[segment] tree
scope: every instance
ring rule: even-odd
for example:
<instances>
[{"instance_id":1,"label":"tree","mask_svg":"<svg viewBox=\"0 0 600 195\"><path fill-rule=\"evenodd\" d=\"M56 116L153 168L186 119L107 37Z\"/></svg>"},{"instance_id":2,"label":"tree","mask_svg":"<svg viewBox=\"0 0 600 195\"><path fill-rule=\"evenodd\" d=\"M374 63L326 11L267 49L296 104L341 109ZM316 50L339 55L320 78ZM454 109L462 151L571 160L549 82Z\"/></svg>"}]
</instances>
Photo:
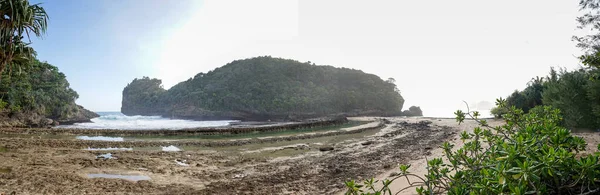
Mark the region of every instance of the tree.
<instances>
[{"instance_id":1,"label":"tree","mask_svg":"<svg viewBox=\"0 0 600 195\"><path fill-rule=\"evenodd\" d=\"M600 68L600 34L590 34L592 35L578 36L574 36L573 39L578 42L577 46L581 48L585 52L580 58L583 64L592 67ZM581 0L579 4L580 4L580 11L585 12L583 16L578 17L577 20L579 24L578 28L583 29L588 29L593 32L598 32L600 29L600 0Z\"/></svg>"},{"instance_id":2,"label":"tree","mask_svg":"<svg viewBox=\"0 0 600 195\"><path fill-rule=\"evenodd\" d=\"M2 79L1 74L7 67L11 68L13 64L18 66L28 64L25 62L33 60L36 52L29 46L31 42L30 35L32 34L40 38L46 32L47 26L48 16L44 8L37 4L31 5L28 0L0 0L0 80ZM26 36L27 41L23 41Z\"/></svg>"}]
</instances>

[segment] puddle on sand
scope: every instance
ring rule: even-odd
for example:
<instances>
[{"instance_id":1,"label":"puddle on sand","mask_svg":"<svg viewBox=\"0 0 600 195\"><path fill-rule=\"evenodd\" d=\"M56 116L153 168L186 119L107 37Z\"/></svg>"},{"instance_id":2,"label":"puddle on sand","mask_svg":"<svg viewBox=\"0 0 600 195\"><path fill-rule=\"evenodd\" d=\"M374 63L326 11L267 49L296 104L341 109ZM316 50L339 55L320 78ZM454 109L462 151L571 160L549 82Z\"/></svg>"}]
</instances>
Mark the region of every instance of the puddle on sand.
<instances>
[{"instance_id":1,"label":"puddle on sand","mask_svg":"<svg viewBox=\"0 0 600 195\"><path fill-rule=\"evenodd\" d=\"M112 153L105 153L107 154L102 154L97 156L96 159L113 159L114 157L113 158Z\"/></svg>"},{"instance_id":2,"label":"puddle on sand","mask_svg":"<svg viewBox=\"0 0 600 195\"><path fill-rule=\"evenodd\" d=\"M98 178L117 179L123 179L131 181L139 181L146 180L150 180L152 179L148 176L142 175L126 175L108 174L87 174L88 178Z\"/></svg>"},{"instance_id":3,"label":"puddle on sand","mask_svg":"<svg viewBox=\"0 0 600 195\"><path fill-rule=\"evenodd\" d=\"M125 140L124 139L123 137L114 137L96 136L77 136L76 139L81 140L101 141L117 141L121 142Z\"/></svg>"},{"instance_id":4,"label":"puddle on sand","mask_svg":"<svg viewBox=\"0 0 600 195\"><path fill-rule=\"evenodd\" d=\"M111 148L113 147L109 148L89 148L89 147L85 150L96 151L130 151L134 149L132 148Z\"/></svg>"}]
</instances>

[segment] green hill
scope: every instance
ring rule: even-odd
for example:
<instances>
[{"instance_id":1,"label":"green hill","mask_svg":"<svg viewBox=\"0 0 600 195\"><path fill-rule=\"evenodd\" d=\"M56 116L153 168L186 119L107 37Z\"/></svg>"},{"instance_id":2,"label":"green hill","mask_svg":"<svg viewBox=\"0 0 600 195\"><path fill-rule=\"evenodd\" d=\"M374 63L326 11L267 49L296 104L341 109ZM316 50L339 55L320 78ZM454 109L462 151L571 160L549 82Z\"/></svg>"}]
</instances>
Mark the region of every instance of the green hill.
<instances>
[{"instance_id":1,"label":"green hill","mask_svg":"<svg viewBox=\"0 0 600 195\"><path fill-rule=\"evenodd\" d=\"M90 122L90 118L99 117L96 113L91 112L76 104L75 101L78 97L78 93L71 89L65 75L54 66L48 63L34 60L25 65L18 67L11 67L6 71L4 71L0 85L0 126L42 127L59 124L70 124L78 122Z\"/></svg>"},{"instance_id":2,"label":"green hill","mask_svg":"<svg viewBox=\"0 0 600 195\"><path fill-rule=\"evenodd\" d=\"M127 115L160 115L178 118L199 119L286 120L336 115L344 114L353 116L373 114L380 115L400 114L404 101L392 79L385 81L373 74L368 74L358 70L328 66L320 66L286 59L267 57L257 57L248 59L234 61L207 73L200 73L186 81L180 83L167 90L163 89L160 80L147 78L135 79L123 89L123 99L121 111Z\"/></svg>"}]
</instances>

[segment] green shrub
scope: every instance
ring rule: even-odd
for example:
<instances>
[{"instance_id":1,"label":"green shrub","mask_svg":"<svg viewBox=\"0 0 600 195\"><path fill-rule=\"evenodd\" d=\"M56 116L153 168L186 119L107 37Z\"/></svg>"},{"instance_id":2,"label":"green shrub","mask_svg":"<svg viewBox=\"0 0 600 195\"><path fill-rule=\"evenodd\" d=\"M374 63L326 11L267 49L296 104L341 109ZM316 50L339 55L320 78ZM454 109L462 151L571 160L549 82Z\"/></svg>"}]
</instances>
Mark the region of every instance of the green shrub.
<instances>
[{"instance_id":1,"label":"green shrub","mask_svg":"<svg viewBox=\"0 0 600 195\"><path fill-rule=\"evenodd\" d=\"M503 116L507 124L496 127L489 126L485 120L478 119L479 113L456 111L456 117L459 124L469 117L479 122L481 126L474 129L472 133L463 132L460 136L465 145L455 150L453 144L446 142L441 147L447 160L436 158L429 160L427 164L427 174L423 176L414 175L409 171L410 165L400 165L401 174L393 179L383 181L384 187L377 189L373 185L380 181L368 180L363 185L353 181L346 182L347 194L392 194L389 185L394 181L400 179L410 179L409 186L416 187L418 194L522 194L592 194L600 192L600 167L598 153L591 155L580 154L586 148L586 143L582 138L573 136L569 130L559 125L562 120L560 111L547 106L534 109L531 113L526 114L521 110L513 107ZM498 108L506 108L506 101L501 99L497 101Z\"/></svg>"},{"instance_id":2,"label":"green shrub","mask_svg":"<svg viewBox=\"0 0 600 195\"><path fill-rule=\"evenodd\" d=\"M509 111L509 109L502 107L495 107L490 110L492 111L490 111L493 116L498 119L502 118L503 115L508 113Z\"/></svg>"}]
</instances>

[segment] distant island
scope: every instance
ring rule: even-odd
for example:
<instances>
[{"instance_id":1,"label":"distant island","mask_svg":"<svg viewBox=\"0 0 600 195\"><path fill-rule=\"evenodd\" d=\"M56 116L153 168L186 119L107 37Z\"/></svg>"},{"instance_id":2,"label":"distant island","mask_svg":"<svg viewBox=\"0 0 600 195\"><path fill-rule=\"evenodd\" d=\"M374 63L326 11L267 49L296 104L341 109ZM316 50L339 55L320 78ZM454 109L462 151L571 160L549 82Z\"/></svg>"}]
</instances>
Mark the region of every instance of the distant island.
<instances>
[{"instance_id":1,"label":"distant island","mask_svg":"<svg viewBox=\"0 0 600 195\"><path fill-rule=\"evenodd\" d=\"M359 70L329 66L315 65L309 62L304 63L294 60L265 56L234 61L207 73L200 73L189 79L178 84L167 90L163 88L159 79L144 77L140 79L135 79L124 88L121 112L127 115L158 115L166 117L199 120L219 120L223 119L248 120L300 120L310 118L333 116L350 116L373 115L379 116L402 115L404 100L396 86L393 79L383 80L375 75L365 73ZM411 106L411 111L405 111L404 114L421 114L420 108Z\"/></svg>"}]
</instances>

